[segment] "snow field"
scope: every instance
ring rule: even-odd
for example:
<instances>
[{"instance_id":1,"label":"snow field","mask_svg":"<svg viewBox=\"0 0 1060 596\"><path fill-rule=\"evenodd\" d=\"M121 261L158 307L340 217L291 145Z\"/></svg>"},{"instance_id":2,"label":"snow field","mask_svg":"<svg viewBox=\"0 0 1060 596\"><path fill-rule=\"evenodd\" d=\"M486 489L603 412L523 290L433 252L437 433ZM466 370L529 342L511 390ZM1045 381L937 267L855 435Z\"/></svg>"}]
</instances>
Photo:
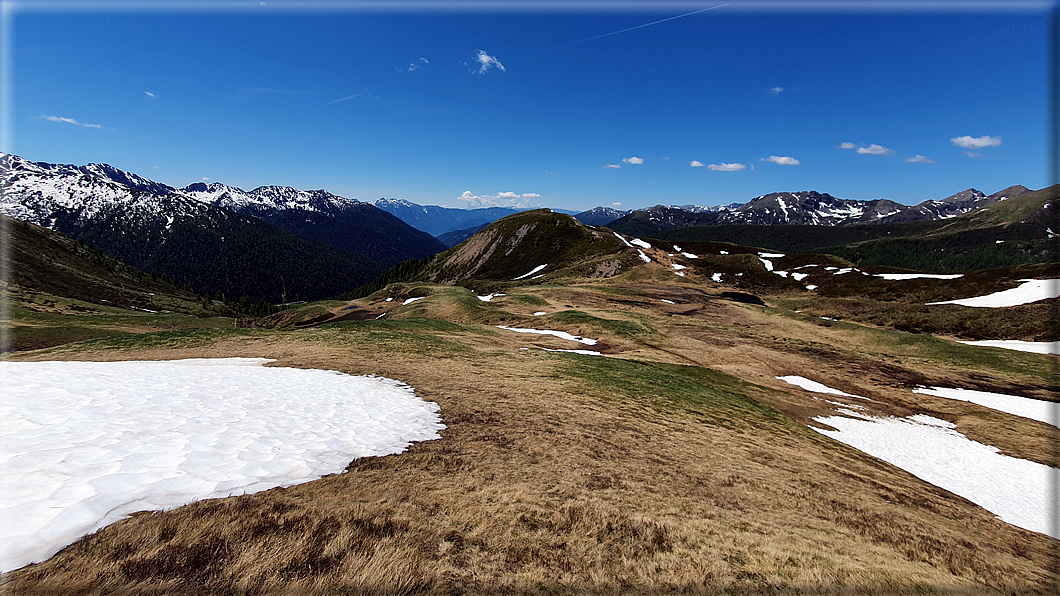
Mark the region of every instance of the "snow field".
<instances>
[{"instance_id":1,"label":"snow field","mask_svg":"<svg viewBox=\"0 0 1060 596\"><path fill-rule=\"evenodd\" d=\"M995 347L1015 350L1033 353L1060 355L1060 341L1048 342L1036 342L1016 340L980 340L978 341L959 341L959 343L975 346L986 347Z\"/></svg>"},{"instance_id":2,"label":"snow field","mask_svg":"<svg viewBox=\"0 0 1060 596\"><path fill-rule=\"evenodd\" d=\"M1057 469L1037 463L1000 454L997 448L972 441L957 431L952 423L925 415L916 415L904 418L880 418L867 416L851 410L839 410L844 416L815 417L814 421L831 426L837 430L826 430L810 426L816 431L897 466L928 482L957 494L983 507L1006 522L1033 531L1050 534L1050 516L1056 515L1056 506L1050 501L1049 476L1056 473ZM1054 531L1053 538L1060 538Z\"/></svg>"},{"instance_id":3,"label":"snow field","mask_svg":"<svg viewBox=\"0 0 1060 596\"><path fill-rule=\"evenodd\" d=\"M1015 288L986 295L963 299L928 303L926 305L954 304L971 307L999 308L1031 303L1060 296L1060 279L1046 279L1042 280L1033 279L1029 280L1021 280L1021 285Z\"/></svg>"},{"instance_id":4,"label":"snow field","mask_svg":"<svg viewBox=\"0 0 1060 596\"><path fill-rule=\"evenodd\" d=\"M269 360L256 357L167 361L85 362L0 362L0 375L5 379L5 397L0 407L0 571L9 571L47 558L76 539L137 511L172 508L201 499L248 493L305 482L342 470L358 457L401 453L413 442L440 438L439 405L419 399L412 388L392 379L348 375L334 371L263 367Z\"/></svg>"},{"instance_id":5,"label":"snow field","mask_svg":"<svg viewBox=\"0 0 1060 596\"><path fill-rule=\"evenodd\" d=\"M650 249L652 247L649 243L638 238L634 238L630 243L633 245L646 249Z\"/></svg>"},{"instance_id":6,"label":"snow field","mask_svg":"<svg viewBox=\"0 0 1060 596\"><path fill-rule=\"evenodd\" d=\"M883 273L873 275L887 280L902 280L919 279L923 278L928 279L957 279L963 276L963 274L931 274L909 273Z\"/></svg>"},{"instance_id":7,"label":"snow field","mask_svg":"<svg viewBox=\"0 0 1060 596\"><path fill-rule=\"evenodd\" d=\"M778 376L777 379L812 392L850 397L854 397L860 399L868 399L863 397L851 394L835 389L829 387L818 382L799 376L792 375L788 376Z\"/></svg>"},{"instance_id":8,"label":"snow field","mask_svg":"<svg viewBox=\"0 0 1060 596\"><path fill-rule=\"evenodd\" d=\"M931 388L919 388L912 390L916 393L973 403L989 408L1027 418L1040 421L1051 425L1060 427L1060 404L1052 402L997 393L955 388L929 387Z\"/></svg>"}]
</instances>

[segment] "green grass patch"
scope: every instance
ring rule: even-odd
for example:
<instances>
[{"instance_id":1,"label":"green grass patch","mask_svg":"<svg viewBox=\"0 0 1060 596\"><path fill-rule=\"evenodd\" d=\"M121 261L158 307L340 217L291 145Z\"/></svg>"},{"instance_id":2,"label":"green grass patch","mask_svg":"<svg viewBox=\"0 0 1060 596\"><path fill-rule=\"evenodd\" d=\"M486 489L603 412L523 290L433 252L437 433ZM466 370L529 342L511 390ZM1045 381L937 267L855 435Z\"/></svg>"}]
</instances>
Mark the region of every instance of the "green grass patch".
<instances>
[{"instance_id":1,"label":"green grass patch","mask_svg":"<svg viewBox=\"0 0 1060 596\"><path fill-rule=\"evenodd\" d=\"M586 390L610 400L647 407L660 411L686 413L703 423L733 429L744 430L769 425L774 427L801 428L798 424L777 410L750 397L752 391L761 389L730 375L704 367L570 354L556 354L561 363L557 368L559 373L573 379Z\"/></svg>"},{"instance_id":2,"label":"green grass patch","mask_svg":"<svg viewBox=\"0 0 1060 596\"><path fill-rule=\"evenodd\" d=\"M594 328L601 329L620 337L628 338L647 333L650 331L639 324L630 321L600 318L577 310L566 310L549 315L547 320L557 323L575 325L586 325Z\"/></svg>"},{"instance_id":3,"label":"green grass patch","mask_svg":"<svg viewBox=\"0 0 1060 596\"><path fill-rule=\"evenodd\" d=\"M536 295L524 294L514 294L503 297L505 301L510 303L527 305L532 306L548 307L551 304L546 300Z\"/></svg>"},{"instance_id":4,"label":"green grass patch","mask_svg":"<svg viewBox=\"0 0 1060 596\"><path fill-rule=\"evenodd\" d=\"M411 318L407 319L358 321L346 321L331 323L300 331L307 342L320 340L342 344L356 344L372 347L384 352L414 354L431 357L454 356L473 353L471 349L457 341L440 335L465 334L482 335L484 327L474 325L466 325L428 318Z\"/></svg>"}]
</instances>

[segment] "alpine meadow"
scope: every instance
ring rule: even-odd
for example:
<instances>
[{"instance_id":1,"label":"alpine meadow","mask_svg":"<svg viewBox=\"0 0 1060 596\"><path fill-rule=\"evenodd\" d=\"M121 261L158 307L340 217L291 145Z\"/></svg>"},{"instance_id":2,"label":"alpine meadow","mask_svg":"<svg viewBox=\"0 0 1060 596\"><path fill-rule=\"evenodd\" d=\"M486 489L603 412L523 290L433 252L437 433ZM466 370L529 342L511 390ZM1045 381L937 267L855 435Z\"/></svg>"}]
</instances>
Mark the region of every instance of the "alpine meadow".
<instances>
[{"instance_id":1,"label":"alpine meadow","mask_svg":"<svg viewBox=\"0 0 1060 596\"><path fill-rule=\"evenodd\" d=\"M1050 0L931 2L483 1L172 3L27 0L0 10L0 446L0 594L362 594L1047 595L1060 591L1060 311L1057 3Z\"/></svg>"}]
</instances>

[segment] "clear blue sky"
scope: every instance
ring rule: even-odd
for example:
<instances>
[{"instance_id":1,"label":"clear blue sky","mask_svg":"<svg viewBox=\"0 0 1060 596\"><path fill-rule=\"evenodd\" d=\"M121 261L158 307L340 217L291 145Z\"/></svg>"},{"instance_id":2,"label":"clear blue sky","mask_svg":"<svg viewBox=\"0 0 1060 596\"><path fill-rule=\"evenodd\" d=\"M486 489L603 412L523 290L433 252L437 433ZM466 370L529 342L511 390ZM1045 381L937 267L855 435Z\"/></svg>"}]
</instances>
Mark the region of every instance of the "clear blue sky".
<instances>
[{"instance_id":1,"label":"clear blue sky","mask_svg":"<svg viewBox=\"0 0 1060 596\"><path fill-rule=\"evenodd\" d=\"M816 190L849 199L887 198L909 204L975 187L989 194L1014 183L1039 188L1049 185L1051 2L951 3L945 11L908 10L909 3L876 2L873 9L819 9L820 3L731 1L627 4L583 3L581 12L533 2L520 11L489 1L476 8L444 3L432 11L411 6L372 11L357 3L317 4L312 11L290 4L248 2L219 10L186 3L149 11L150 3L113 3L111 10L51 9L43 2L22 3L9 12L8 132L3 150L36 161L80 164L102 161L176 187L207 179L249 189L268 183L323 190L362 200L390 197L454 207L517 203L580 210L598 205L725 204L776 191Z\"/></svg>"}]
</instances>

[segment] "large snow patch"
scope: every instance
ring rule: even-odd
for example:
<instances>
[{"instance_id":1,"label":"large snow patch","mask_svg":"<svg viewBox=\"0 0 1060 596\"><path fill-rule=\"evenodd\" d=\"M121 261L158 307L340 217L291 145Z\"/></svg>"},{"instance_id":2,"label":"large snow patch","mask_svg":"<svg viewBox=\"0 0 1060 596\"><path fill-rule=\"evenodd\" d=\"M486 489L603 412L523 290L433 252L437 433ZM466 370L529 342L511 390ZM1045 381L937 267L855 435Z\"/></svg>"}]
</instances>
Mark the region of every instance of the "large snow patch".
<instances>
[{"instance_id":1,"label":"large snow patch","mask_svg":"<svg viewBox=\"0 0 1060 596\"><path fill-rule=\"evenodd\" d=\"M401 453L413 442L440 438L439 405L420 399L409 386L388 378L353 376L333 371L269 367L261 357L164 361L86 362L0 362L0 376L4 382L4 397L0 406L0 569L5 572L47 558L74 540L137 511L172 508L201 499L243 494L310 481L330 473L341 473L354 458Z\"/></svg>"}]
</instances>

